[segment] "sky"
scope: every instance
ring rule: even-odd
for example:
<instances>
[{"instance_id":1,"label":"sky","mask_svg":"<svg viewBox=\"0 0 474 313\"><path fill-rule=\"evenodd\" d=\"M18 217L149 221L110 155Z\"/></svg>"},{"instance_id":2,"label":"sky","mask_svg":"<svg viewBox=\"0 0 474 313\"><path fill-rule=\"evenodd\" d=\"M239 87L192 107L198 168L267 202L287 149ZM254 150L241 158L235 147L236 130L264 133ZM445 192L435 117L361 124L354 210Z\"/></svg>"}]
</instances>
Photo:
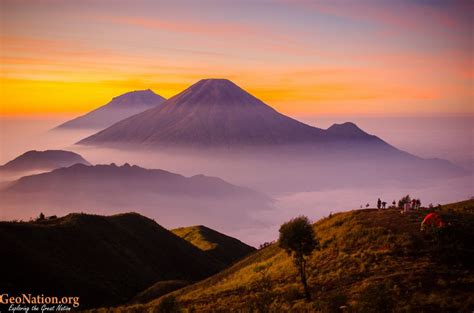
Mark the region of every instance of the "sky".
<instances>
[{"instance_id":1,"label":"sky","mask_svg":"<svg viewBox=\"0 0 474 313\"><path fill-rule=\"evenodd\" d=\"M202 78L228 78L283 113L295 115L314 115L323 114L408 116L427 115L458 115L473 114L473 26L474 2L429 0L407 1L384 0L306 1L277 0L273 1L181 1L177 0L137 1L88 0L74 1L46 0L0 0L0 117L79 114L107 103L111 98L127 91L150 88L164 97L171 97Z\"/></svg>"}]
</instances>

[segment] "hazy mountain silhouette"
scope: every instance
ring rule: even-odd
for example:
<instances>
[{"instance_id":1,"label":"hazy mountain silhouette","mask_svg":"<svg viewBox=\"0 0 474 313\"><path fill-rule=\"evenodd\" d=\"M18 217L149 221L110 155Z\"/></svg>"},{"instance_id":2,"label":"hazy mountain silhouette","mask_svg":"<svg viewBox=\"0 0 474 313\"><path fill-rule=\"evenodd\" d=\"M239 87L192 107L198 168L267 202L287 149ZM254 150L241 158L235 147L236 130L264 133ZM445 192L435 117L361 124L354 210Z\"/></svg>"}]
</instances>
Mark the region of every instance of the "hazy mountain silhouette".
<instances>
[{"instance_id":1,"label":"hazy mountain silhouette","mask_svg":"<svg viewBox=\"0 0 474 313\"><path fill-rule=\"evenodd\" d=\"M180 158L184 155L192 155L191 159L201 159L200 169L220 177L269 192L278 192L315 190L323 188L380 184L387 180L414 183L427 179L452 177L465 174L465 171L447 161L436 159L423 159L397 149L376 136L368 134L352 123L335 124L327 129L321 129L307 125L277 112L272 108L226 79L206 79L200 81L157 107L123 120L91 136L81 140L78 144L139 150L138 148L152 149L157 153L170 153L170 158Z\"/></svg>"},{"instance_id":2,"label":"hazy mountain silhouette","mask_svg":"<svg viewBox=\"0 0 474 313\"><path fill-rule=\"evenodd\" d=\"M112 125L121 120L154 107L165 101L166 99L155 93L152 90L148 89L129 92L113 98L110 102L86 114L73 119L58 126L54 129L102 129Z\"/></svg>"},{"instance_id":3,"label":"hazy mountain silhouette","mask_svg":"<svg viewBox=\"0 0 474 313\"><path fill-rule=\"evenodd\" d=\"M184 223L205 223L210 226L233 223L232 216L240 220L245 219L246 213L267 208L270 199L256 191L230 184L218 178L201 175L187 177L162 170L142 168L128 165L118 166L114 164L89 166L77 164L70 167L57 169L50 172L20 178L1 191L3 213L7 215L10 211L27 219L28 213L39 207L50 214L63 214L68 212L81 211L107 214L133 210L155 218L168 225L179 225Z\"/></svg>"},{"instance_id":4,"label":"hazy mountain silhouette","mask_svg":"<svg viewBox=\"0 0 474 313\"><path fill-rule=\"evenodd\" d=\"M76 164L90 165L91 164L80 155L73 152L61 150L51 150L41 151L31 150L23 154L1 166L0 167L0 171L8 171L21 172L41 170L50 170L62 167L67 167Z\"/></svg>"},{"instance_id":5,"label":"hazy mountain silhouette","mask_svg":"<svg viewBox=\"0 0 474 313\"><path fill-rule=\"evenodd\" d=\"M175 146L224 146L247 145L273 145L332 142L336 140L362 140L384 144L381 140L374 136L368 135L356 127L344 127L345 131L327 131L310 126L283 115L228 80L224 79L205 79L198 82L154 109L135 115L80 141L79 144L92 145L107 145L124 144L148 146L170 145Z\"/></svg>"},{"instance_id":6,"label":"hazy mountain silhouette","mask_svg":"<svg viewBox=\"0 0 474 313\"><path fill-rule=\"evenodd\" d=\"M228 236L202 225L196 225L198 226L183 227L170 230L175 234L186 240L200 249L204 251L214 258L226 265L229 265L249 254L256 250L252 247L234 238Z\"/></svg>"},{"instance_id":7,"label":"hazy mountain silhouette","mask_svg":"<svg viewBox=\"0 0 474 313\"><path fill-rule=\"evenodd\" d=\"M0 222L0 235L2 239L2 248L0 254L2 260L0 288L5 292L12 294L28 293L61 296L80 296L81 308L124 303L139 292L149 287L158 281L175 280L195 281L206 277L222 269L222 264L216 261L206 253L162 227L152 220L134 213L128 213L111 216L103 216L80 214L71 214L64 217L34 222Z\"/></svg>"}]
</instances>

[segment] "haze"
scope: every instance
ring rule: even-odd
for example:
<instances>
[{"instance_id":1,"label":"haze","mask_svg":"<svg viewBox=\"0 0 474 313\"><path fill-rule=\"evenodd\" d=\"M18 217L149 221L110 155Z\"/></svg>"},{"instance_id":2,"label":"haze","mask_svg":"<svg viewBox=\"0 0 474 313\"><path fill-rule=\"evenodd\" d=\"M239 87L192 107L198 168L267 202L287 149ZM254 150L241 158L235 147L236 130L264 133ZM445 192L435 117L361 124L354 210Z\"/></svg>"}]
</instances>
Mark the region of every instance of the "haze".
<instances>
[{"instance_id":1,"label":"haze","mask_svg":"<svg viewBox=\"0 0 474 313\"><path fill-rule=\"evenodd\" d=\"M70 145L95 131L48 131L68 118L43 120L39 119L14 119L2 120L1 145L1 162L3 163L30 149L42 149L61 148L77 152L94 164L125 163L135 164L148 168L161 168L188 176L203 174L220 177L233 184L250 187L265 193L276 200L272 206L253 211L251 220L236 226L219 219L186 216L169 216L152 209L154 204L150 203L149 208L132 208L160 221L166 227L176 227L191 224L206 224L255 245L271 239L281 222L298 214L305 214L315 220L334 212L359 208L367 203L373 205L378 196L390 202L407 193L421 198L424 204L449 202L471 197L474 184L473 175L447 180L432 180L419 183L416 177L408 177L406 182L392 182L388 184L376 185L377 177L368 177L366 182L353 182L348 180L325 187L300 189L289 192L280 192L263 178L271 174L272 168L253 170L249 162L240 163L233 160L222 160L216 164L212 155L201 154L195 155L167 152L143 153L75 146ZM378 134L386 134L383 139L420 156L431 157L439 155L465 167L472 166L473 153L472 144L472 117L430 119L426 118L352 117L365 130ZM333 116L324 118L319 117L307 118L318 126L325 127L333 122L342 122L351 117L342 117ZM331 180L330 176L339 177L340 173L325 173L314 180L327 183ZM433 137L427 134L439 133L439 124L446 125L443 136ZM37 213L37 209L25 212L21 218L27 219ZM81 210L92 213L107 213L111 210L102 211L92 208ZM129 212L129 207L114 207L113 212ZM3 211L2 218L16 218ZM196 207L194 203L190 202L185 205ZM55 210L51 213L60 214L61 211ZM296 171L296 165L289 168Z\"/></svg>"}]
</instances>

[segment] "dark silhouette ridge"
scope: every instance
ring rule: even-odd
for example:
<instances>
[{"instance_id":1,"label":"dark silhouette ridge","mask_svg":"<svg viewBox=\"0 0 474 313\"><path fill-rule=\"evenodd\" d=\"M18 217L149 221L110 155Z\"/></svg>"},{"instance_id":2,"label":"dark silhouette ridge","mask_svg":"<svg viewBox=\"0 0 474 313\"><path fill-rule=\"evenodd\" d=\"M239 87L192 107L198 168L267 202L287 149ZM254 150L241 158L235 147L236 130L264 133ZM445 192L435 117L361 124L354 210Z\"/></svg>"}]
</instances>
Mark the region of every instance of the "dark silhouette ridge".
<instances>
[{"instance_id":1,"label":"dark silhouette ridge","mask_svg":"<svg viewBox=\"0 0 474 313\"><path fill-rule=\"evenodd\" d=\"M124 303L139 292L149 287L158 281L177 280L195 281L206 277L222 269L222 264L216 261L201 250L162 227L152 220L135 213L129 213L110 216L104 216L80 214L70 214L64 217L35 222L0 222L0 235L2 239L2 249L0 253L2 260L0 288L4 291L12 294L29 293L62 296L79 296L82 309L92 307Z\"/></svg>"}]
</instances>

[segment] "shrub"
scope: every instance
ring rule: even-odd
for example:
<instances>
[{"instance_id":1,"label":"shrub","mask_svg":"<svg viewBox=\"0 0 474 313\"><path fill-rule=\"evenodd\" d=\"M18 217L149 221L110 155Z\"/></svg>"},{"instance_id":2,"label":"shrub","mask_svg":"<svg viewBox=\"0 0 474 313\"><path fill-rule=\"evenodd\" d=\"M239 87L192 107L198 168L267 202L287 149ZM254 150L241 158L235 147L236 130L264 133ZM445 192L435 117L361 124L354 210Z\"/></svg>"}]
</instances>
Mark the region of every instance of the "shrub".
<instances>
[{"instance_id":1,"label":"shrub","mask_svg":"<svg viewBox=\"0 0 474 313\"><path fill-rule=\"evenodd\" d=\"M254 283L257 289L257 291L254 296L251 300L251 307L258 312L269 312L274 296L272 289L272 282L269 273L270 268L272 264L271 263L267 264L259 264L254 268L254 272L258 274L258 277Z\"/></svg>"},{"instance_id":2,"label":"shrub","mask_svg":"<svg viewBox=\"0 0 474 313\"><path fill-rule=\"evenodd\" d=\"M347 307L347 303L348 299L345 295L340 293L336 293L323 300L320 305L320 308L322 312L333 313L337 313L344 312L344 307Z\"/></svg>"},{"instance_id":3,"label":"shrub","mask_svg":"<svg viewBox=\"0 0 474 313\"><path fill-rule=\"evenodd\" d=\"M286 291L284 295L284 299L288 302L292 302L298 300L302 298L302 296L297 286L293 285L291 285Z\"/></svg>"},{"instance_id":4,"label":"shrub","mask_svg":"<svg viewBox=\"0 0 474 313\"><path fill-rule=\"evenodd\" d=\"M176 313L181 312L180 306L178 301L176 297L172 295L169 295L162 299L155 309L153 313Z\"/></svg>"},{"instance_id":5,"label":"shrub","mask_svg":"<svg viewBox=\"0 0 474 313\"><path fill-rule=\"evenodd\" d=\"M380 283L372 284L367 287L359 294L355 308L355 312L368 313L388 313L393 312L394 303L393 302L393 298L391 292L389 288L386 284Z\"/></svg>"}]
</instances>

